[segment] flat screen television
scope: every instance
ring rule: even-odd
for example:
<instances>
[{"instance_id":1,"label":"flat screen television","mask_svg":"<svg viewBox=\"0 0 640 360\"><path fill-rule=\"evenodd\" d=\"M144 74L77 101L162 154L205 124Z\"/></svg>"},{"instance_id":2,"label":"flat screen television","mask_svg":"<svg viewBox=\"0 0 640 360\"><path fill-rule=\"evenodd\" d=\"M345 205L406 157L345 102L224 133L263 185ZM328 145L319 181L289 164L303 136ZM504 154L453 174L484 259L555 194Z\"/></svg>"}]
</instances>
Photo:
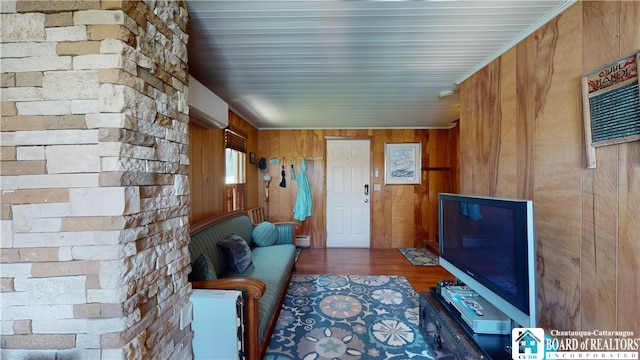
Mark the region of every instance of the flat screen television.
<instances>
[{"instance_id":1,"label":"flat screen television","mask_svg":"<svg viewBox=\"0 0 640 360\"><path fill-rule=\"evenodd\" d=\"M439 198L439 238L440 264L453 275L507 315L518 325L524 327L537 327L536 256L533 205L532 200L510 199L440 193Z\"/></svg>"}]
</instances>

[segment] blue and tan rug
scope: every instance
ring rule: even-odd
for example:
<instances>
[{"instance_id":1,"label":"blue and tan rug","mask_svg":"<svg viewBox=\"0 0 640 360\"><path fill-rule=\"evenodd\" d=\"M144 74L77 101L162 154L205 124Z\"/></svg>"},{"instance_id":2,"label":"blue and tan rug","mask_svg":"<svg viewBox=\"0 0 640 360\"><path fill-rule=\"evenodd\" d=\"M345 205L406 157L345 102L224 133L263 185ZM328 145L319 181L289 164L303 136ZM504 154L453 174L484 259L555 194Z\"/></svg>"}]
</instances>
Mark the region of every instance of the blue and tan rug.
<instances>
[{"instance_id":1,"label":"blue and tan rug","mask_svg":"<svg viewBox=\"0 0 640 360\"><path fill-rule=\"evenodd\" d=\"M439 261L438 257L425 248L397 248L405 257L410 262L414 265L419 266L434 266L439 265Z\"/></svg>"},{"instance_id":2,"label":"blue and tan rug","mask_svg":"<svg viewBox=\"0 0 640 360\"><path fill-rule=\"evenodd\" d=\"M296 275L292 277L281 312L265 355L263 359L268 360L303 359L433 359L432 352L425 343L418 329L419 302L418 295L407 280L401 276Z\"/></svg>"}]
</instances>

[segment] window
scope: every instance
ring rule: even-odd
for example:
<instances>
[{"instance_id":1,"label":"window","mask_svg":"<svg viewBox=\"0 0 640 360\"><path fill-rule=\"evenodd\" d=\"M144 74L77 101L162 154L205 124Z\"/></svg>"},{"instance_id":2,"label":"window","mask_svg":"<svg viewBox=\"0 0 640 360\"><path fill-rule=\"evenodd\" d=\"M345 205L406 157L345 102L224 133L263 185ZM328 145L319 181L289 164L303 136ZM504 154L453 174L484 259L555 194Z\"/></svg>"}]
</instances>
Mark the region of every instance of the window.
<instances>
[{"instance_id":1,"label":"window","mask_svg":"<svg viewBox=\"0 0 640 360\"><path fill-rule=\"evenodd\" d=\"M246 135L243 134L231 128L226 128L224 133L225 141L225 211L229 212L245 208L246 196Z\"/></svg>"},{"instance_id":2,"label":"window","mask_svg":"<svg viewBox=\"0 0 640 360\"><path fill-rule=\"evenodd\" d=\"M232 149L227 148L225 151L226 173L225 184L232 184L245 183L245 162L246 154L242 152Z\"/></svg>"}]
</instances>

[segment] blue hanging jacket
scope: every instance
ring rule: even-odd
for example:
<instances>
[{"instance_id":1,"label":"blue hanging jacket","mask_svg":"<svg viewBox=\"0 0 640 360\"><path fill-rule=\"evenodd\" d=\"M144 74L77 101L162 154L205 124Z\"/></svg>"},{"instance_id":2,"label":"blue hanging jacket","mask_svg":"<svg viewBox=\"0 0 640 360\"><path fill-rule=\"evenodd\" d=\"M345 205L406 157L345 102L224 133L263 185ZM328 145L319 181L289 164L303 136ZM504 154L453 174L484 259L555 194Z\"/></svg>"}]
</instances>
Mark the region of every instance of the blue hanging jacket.
<instances>
[{"instance_id":1,"label":"blue hanging jacket","mask_svg":"<svg viewBox=\"0 0 640 360\"><path fill-rule=\"evenodd\" d=\"M299 221L303 221L312 214L312 201L309 183L306 174L306 162L304 158L301 161L300 172L297 178L298 184L298 191L296 200L295 205L293 211L294 215L294 219Z\"/></svg>"}]
</instances>

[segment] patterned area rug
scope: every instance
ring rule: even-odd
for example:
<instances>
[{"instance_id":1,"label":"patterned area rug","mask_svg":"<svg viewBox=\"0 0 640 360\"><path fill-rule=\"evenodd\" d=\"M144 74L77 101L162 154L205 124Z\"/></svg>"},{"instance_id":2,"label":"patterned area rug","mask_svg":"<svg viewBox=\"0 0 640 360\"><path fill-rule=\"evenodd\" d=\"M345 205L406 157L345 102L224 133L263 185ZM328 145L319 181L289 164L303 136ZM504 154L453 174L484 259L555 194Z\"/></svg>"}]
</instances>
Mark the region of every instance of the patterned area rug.
<instances>
[{"instance_id":1,"label":"patterned area rug","mask_svg":"<svg viewBox=\"0 0 640 360\"><path fill-rule=\"evenodd\" d=\"M435 266L439 265L438 257L425 248L397 248L413 265L422 266Z\"/></svg>"},{"instance_id":2,"label":"patterned area rug","mask_svg":"<svg viewBox=\"0 0 640 360\"><path fill-rule=\"evenodd\" d=\"M418 295L403 276L296 275L292 277L281 312L263 360L305 359L433 359L432 353L426 344L418 329L419 302Z\"/></svg>"}]
</instances>

